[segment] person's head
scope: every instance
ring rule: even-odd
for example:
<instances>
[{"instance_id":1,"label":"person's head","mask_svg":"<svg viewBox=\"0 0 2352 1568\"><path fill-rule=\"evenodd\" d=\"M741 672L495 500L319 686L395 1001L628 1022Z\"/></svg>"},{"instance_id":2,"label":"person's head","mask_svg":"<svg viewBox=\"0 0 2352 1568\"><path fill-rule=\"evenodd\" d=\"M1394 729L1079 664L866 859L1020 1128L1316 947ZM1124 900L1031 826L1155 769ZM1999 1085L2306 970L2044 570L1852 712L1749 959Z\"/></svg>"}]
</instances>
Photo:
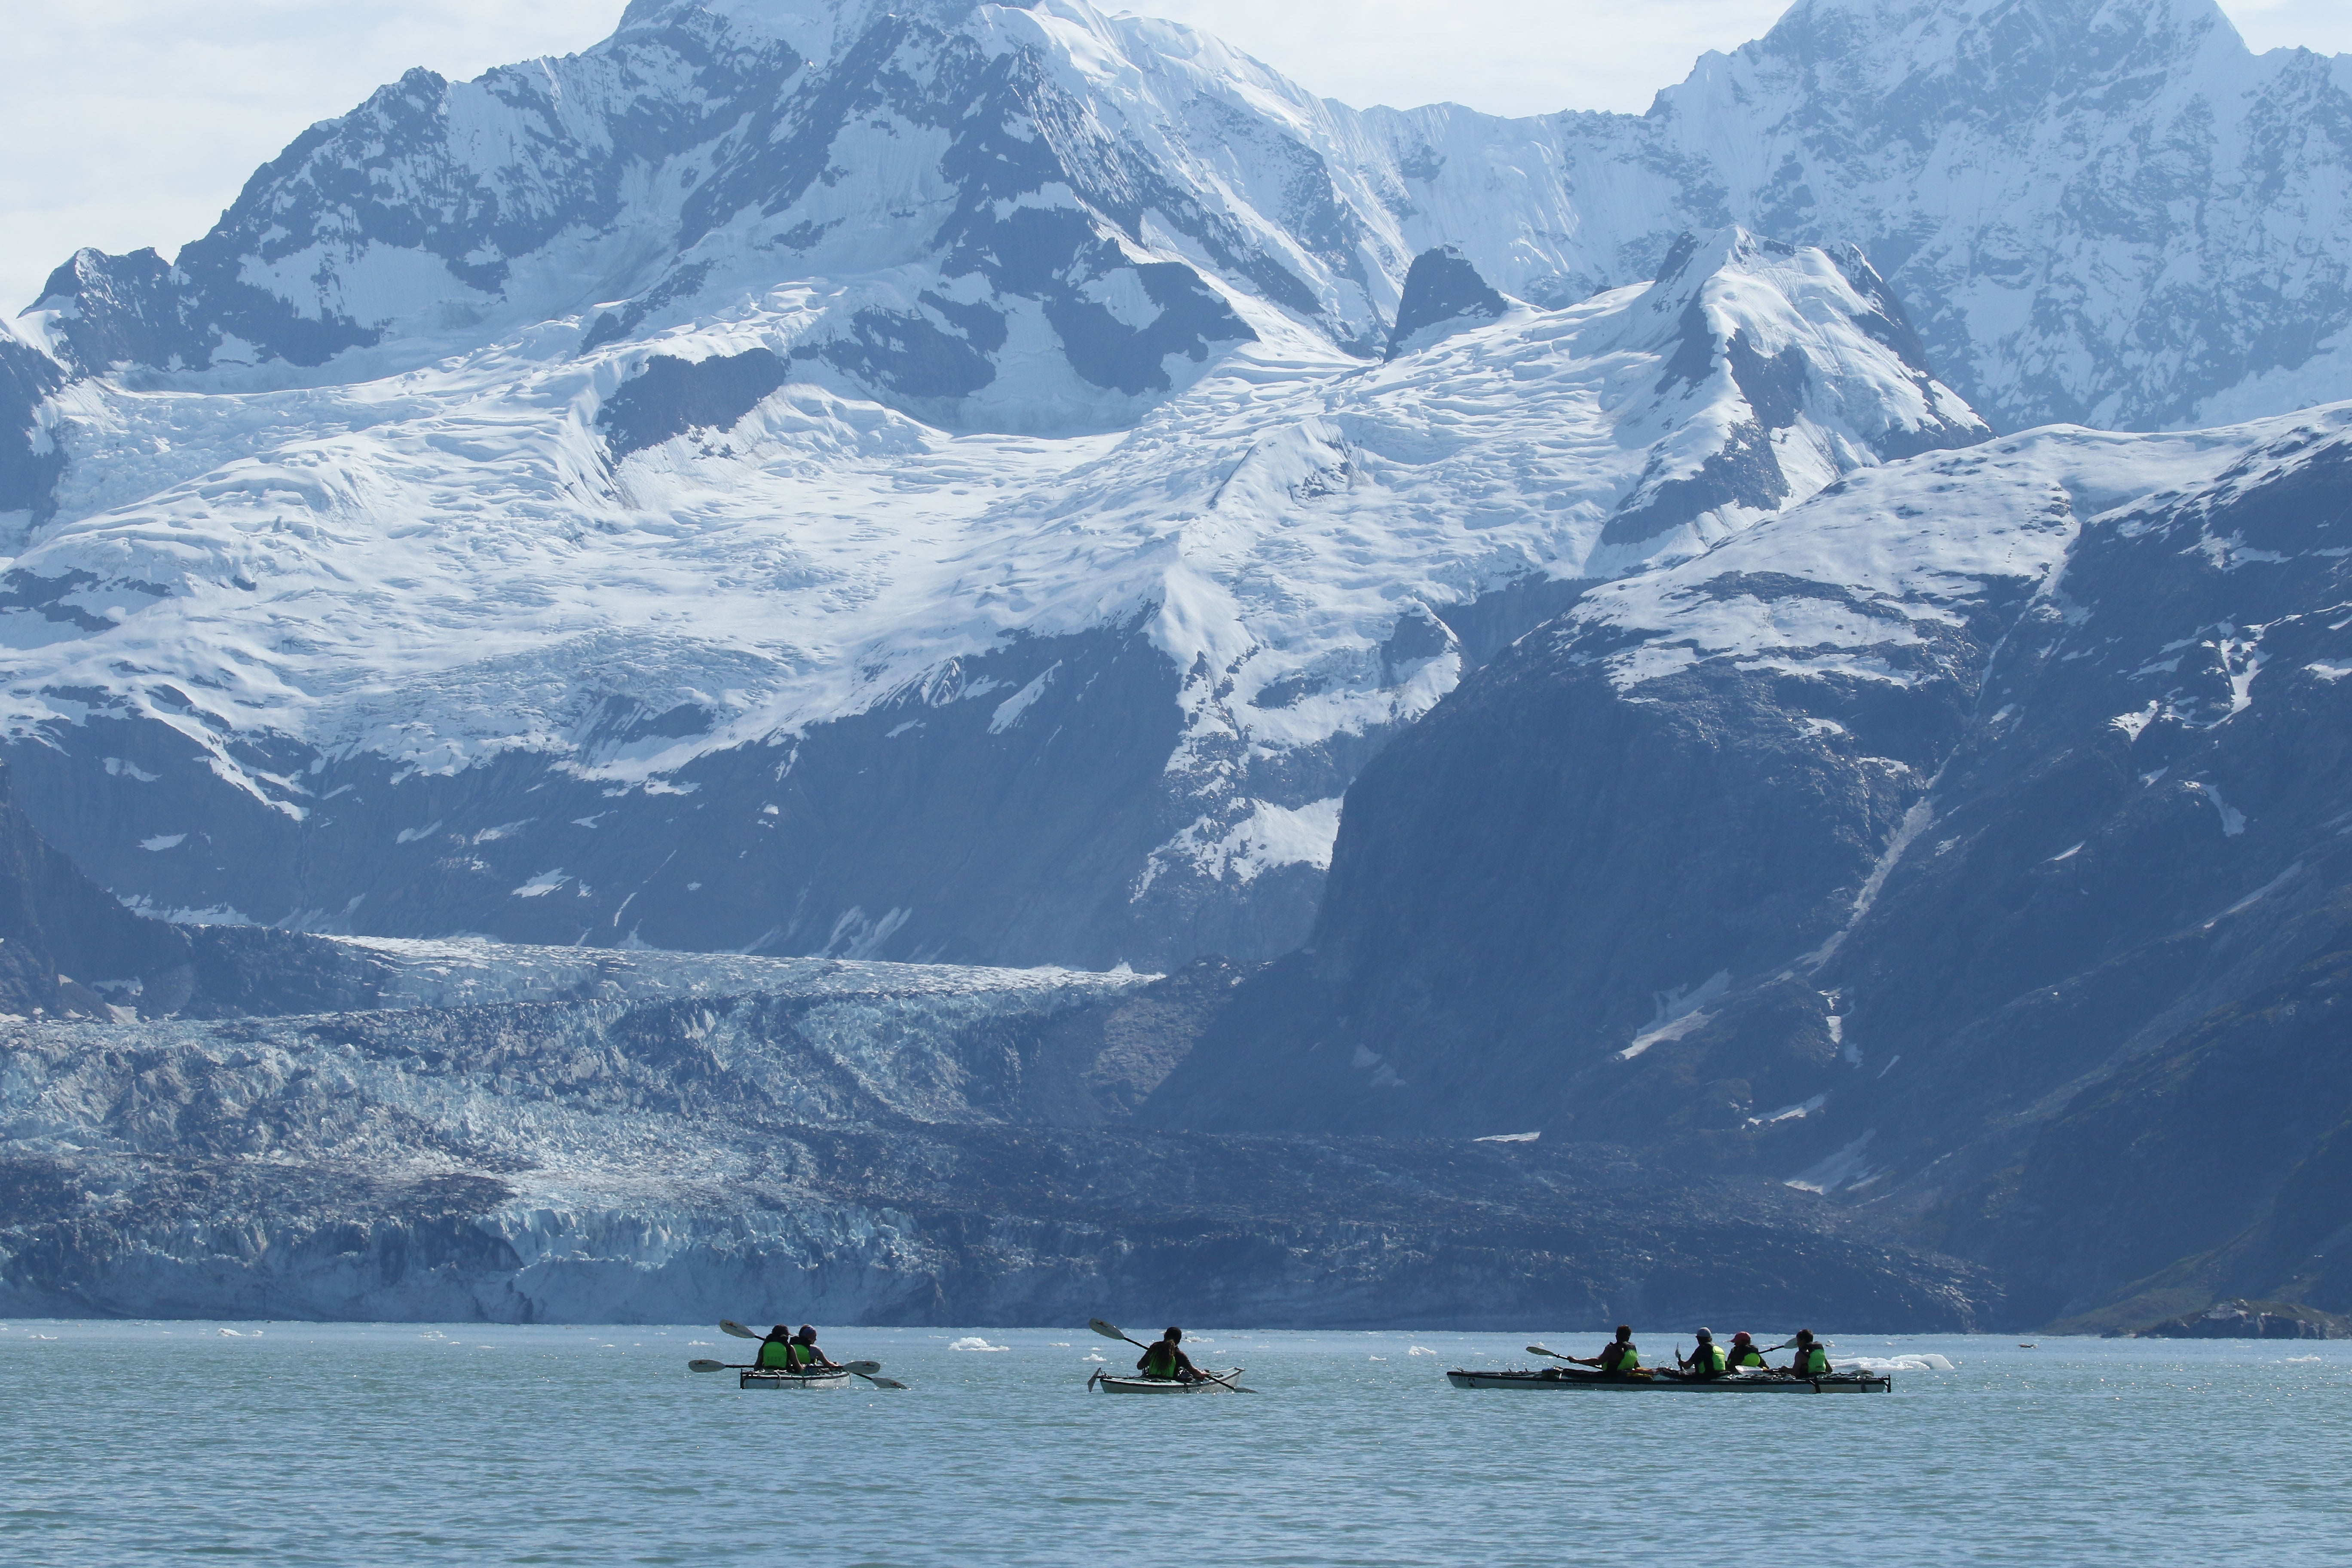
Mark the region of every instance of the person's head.
<instances>
[{"instance_id":1,"label":"person's head","mask_svg":"<svg viewBox=\"0 0 2352 1568\"><path fill-rule=\"evenodd\" d=\"M1615 1338L1618 1342L1626 1342L1630 1341L1633 1331L1629 1324L1619 1324L1615 1331Z\"/></svg>"},{"instance_id":2,"label":"person's head","mask_svg":"<svg viewBox=\"0 0 2352 1568\"><path fill-rule=\"evenodd\" d=\"M1165 1331L1163 1336L1163 1342L1172 1345L1180 1343L1182 1337L1181 1327L1170 1326Z\"/></svg>"},{"instance_id":3,"label":"person's head","mask_svg":"<svg viewBox=\"0 0 2352 1568\"><path fill-rule=\"evenodd\" d=\"M769 1338L790 1338L791 1331L787 1325L779 1324L772 1327Z\"/></svg>"},{"instance_id":4,"label":"person's head","mask_svg":"<svg viewBox=\"0 0 2352 1568\"><path fill-rule=\"evenodd\" d=\"M1735 1332L1732 1342L1736 1345L1744 1346L1752 1342L1750 1332L1744 1331Z\"/></svg>"},{"instance_id":5,"label":"person's head","mask_svg":"<svg viewBox=\"0 0 2352 1568\"><path fill-rule=\"evenodd\" d=\"M1713 1338L1711 1331L1708 1328L1703 1327L1696 1330L1696 1336L1698 1342L1704 1344L1712 1343Z\"/></svg>"},{"instance_id":6,"label":"person's head","mask_svg":"<svg viewBox=\"0 0 2352 1568\"><path fill-rule=\"evenodd\" d=\"M1799 1331L1795 1337L1796 1343L1801 1346L1811 1346L1814 1341L1814 1336L1811 1331L1807 1329Z\"/></svg>"},{"instance_id":7,"label":"person's head","mask_svg":"<svg viewBox=\"0 0 2352 1568\"><path fill-rule=\"evenodd\" d=\"M799 1342L804 1343L814 1343L816 1337L816 1331L812 1325L803 1324L800 1328L796 1337Z\"/></svg>"}]
</instances>

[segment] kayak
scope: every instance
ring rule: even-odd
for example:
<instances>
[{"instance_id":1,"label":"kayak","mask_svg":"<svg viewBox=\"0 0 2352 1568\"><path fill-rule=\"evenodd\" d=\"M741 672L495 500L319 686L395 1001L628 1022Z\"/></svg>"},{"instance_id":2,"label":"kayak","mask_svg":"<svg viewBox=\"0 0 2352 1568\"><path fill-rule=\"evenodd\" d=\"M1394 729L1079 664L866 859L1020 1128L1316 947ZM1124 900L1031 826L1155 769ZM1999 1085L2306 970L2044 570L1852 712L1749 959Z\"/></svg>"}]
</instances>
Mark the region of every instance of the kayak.
<instances>
[{"instance_id":1,"label":"kayak","mask_svg":"<svg viewBox=\"0 0 2352 1568\"><path fill-rule=\"evenodd\" d=\"M843 1388L851 1385L851 1374L845 1371L823 1371L803 1373L776 1370L745 1369L740 1373L739 1387L743 1390L809 1390Z\"/></svg>"},{"instance_id":2,"label":"kayak","mask_svg":"<svg viewBox=\"0 0 2352 1568\"><path fill-rule=\"evenodd\" d=\"M1155 1394L1228 1393L1233 1392L1226 1384L1238 1378L1244 1369L1235 1367L1212 1373L1211 1377L1225 1379L1224 1384L1209 1380L1184 1382L1130 1374L1113 1374L1097 1371L1088 1380L1089 1388L1098 1385L1105 1393Z\"/></svg>"},{"instance_id":3,"label":"kayak","mask_svg":"<svg viewBox=\"0 0 2352 1568\"><path fill-rule=\"evenodd\" d=\"M1696 1392L1788 1393L1891 1392L1891 1376L1857 1372L1832 1373L1820 1377L1801 1377L1774 1373L1741 1372L1709 1379L1685 1379L1678 1376L1637 1374L1627 1376L1553 1369L1488 1372L1449 1371L1446 1375L1453 1387L1469 1389L1588 1390L1619 1392L1657 1390Z\"/></svg>"}]
</instances>

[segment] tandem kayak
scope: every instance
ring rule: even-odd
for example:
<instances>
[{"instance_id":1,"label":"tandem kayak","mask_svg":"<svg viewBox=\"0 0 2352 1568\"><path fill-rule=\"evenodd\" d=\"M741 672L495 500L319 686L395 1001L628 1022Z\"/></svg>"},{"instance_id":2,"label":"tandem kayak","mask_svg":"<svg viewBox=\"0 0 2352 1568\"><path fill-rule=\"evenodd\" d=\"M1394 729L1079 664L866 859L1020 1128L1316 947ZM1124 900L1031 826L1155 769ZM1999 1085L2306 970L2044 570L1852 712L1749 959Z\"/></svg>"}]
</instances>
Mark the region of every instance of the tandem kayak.
<instances>
[{"instance_id":1,"label":"tandem kayak","mask_svg":"<svg viewBox=\"0 0 2352 1568\"><path fill-rule=\"evenodd\" d=\"M1820 1377L1801 1377L1774 1373L1737 1373L1708 1379L1692 1379L1671 1375L1620 1374L1549 1369L1488 1372L1448 1371L1447 1379L1455 1388L1606 1391L1610 1392L1662 1391L1745 1393L1791 1393L1891 1392L1891 1375L1859 1372L1832 1373Z\"/></svg>"},{"instance_id":2,"label":"tandem kayak","mask_svg":"<svg viewBox=\"0 0 2352 1568\"><path fill-rule=\"evenodd\" d=\"M1228 1385L1241 1374L1243 1367L1211 1373L1201 1381L1186 1382L1129 1374L1113 1374L1097 1371L1088 1380L1089 1388L1098 1385L1106 1393L1156 1394L1230 1393L1234 1391Z\"/></svg>"},{"instance_id":3,"label":"tandem kayak","mask_svg":"<svg viewBox=\"0 0 2352 1568\"><path fill-rule=\"evenodd\" d=\"M803 1373L758 1369L743 1369L740 1374L739 1387L743 1390L813 1390L843 1388L851 1385L851 1374L845 1371L820 1371Z\"/></svg>"}]
</instances>

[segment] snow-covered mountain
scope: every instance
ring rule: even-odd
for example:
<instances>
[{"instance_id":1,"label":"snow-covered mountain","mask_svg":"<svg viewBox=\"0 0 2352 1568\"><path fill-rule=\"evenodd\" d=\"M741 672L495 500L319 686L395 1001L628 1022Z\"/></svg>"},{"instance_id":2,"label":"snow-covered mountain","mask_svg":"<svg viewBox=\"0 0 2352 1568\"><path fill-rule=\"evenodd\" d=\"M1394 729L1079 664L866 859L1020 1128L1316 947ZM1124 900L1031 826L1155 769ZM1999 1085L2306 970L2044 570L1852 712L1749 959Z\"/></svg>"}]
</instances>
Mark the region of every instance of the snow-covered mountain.
<instances>
[{"instance_id":1,"label":"snow-covered mountain","mask_svg":"<svg viewBox=\"0 0 2352 1568\"><path fill-rule=\"evenodd\" d=\"M2130 425L2349 393L2322 342L2346 326L2346 64L2247 54L2208 0L1802 0L1765 40L1701 65L1643 117L1348 110L1188 29L1055 0L1021 7L953 0L637 0L604 45L454 84L418 71L299 138L177 258L76 256L0 347L0 638L10 649L3 718L33 817L108 887L162 913L379 932L1088 964L1280 952L1307 931L1348 782L1475 664L1594 582L1683 558L1850 473L1988 434L1936 366L2006 425L2063 414Z\"/></svg>"},{"instance_id":2,"label":"snow-covered mountain","mask_svg":"<svg viewBox=\"0 0 2352 1568\"><path fill-rule=\"evenodd\" d=\"M1731 231L1678 247L1657 279L1559 310L1461 309L1426 268L1414 351L1365 363L1301 333L1239 344L1122 433L1058 438L947 431L803 380L751 321L583 352L576 323L362 384L201 394L82 380L59 396L87 452L10 574L11 719L36 814L100 880L158 909L402 935L469 930L529 940L1105 964L1281 951L1303 931L1346 784L1364 755L1451 689L1465 665L1457 620L1516 583L1587 580L1689 553L1860 467L1989 434L1927 371L1901 312L1859 254L1795 249ZM1460 623L1491 645L1510 626Z\"/></svg>"}]
</instances>

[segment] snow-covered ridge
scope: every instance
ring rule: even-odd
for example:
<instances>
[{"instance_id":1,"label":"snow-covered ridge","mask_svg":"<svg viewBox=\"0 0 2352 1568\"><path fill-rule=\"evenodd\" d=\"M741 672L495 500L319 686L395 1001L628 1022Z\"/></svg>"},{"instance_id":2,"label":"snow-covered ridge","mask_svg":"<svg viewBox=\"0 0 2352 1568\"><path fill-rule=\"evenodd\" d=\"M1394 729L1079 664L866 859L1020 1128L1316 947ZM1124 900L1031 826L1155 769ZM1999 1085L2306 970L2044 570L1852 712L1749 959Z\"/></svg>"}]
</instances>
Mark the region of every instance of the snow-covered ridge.
<instances>
[{"instance_id":1,"label":"snow-covered ridge","mask_svg":"<svg viewBox=\"0 0 2352 1568\"><path fill-rule=\"evenodd\" d=\"M1983 427L1956 397L1870 334L1881 304L1860 261L1763 245L1734 232L1693 248L1665 279L1555 312L1525 308L1390 364L1249 345L1122 436L1059 440L949 434L809 384L788 384L719 429L691 431L611 465L593 433L615 375L528 336L440 368L349 388L209 395L77 385L82 452L54 522L12 564L40 601L0 610L14 656L8 718L19 732L111 701L209 742L224 725L445 770L514 747L556 751L614 780L642 781L698 754L852 713L1011 635L1050 637L1142 616L1179 669L1203 660L1231 675L1215 722L1276 747L1413 715L1460 673L1444 647L1383 658L1397 628L1525 575L1588 579L1689 553L1886 453L1981 438ZM585 731L615 695L660 712L701 704L709 728L610 750ZM673 353L742 341L737 327L667 342Z\"/></svg>"},{"instance_id":2,"label":"snow-covered ridge","mask_svg":"<svg viewBox=\"0 0 2352 1568\"><path fill-rule=\"evenodd\" d=\"M1314 96L1195 30L1059 0L1039 5L633 5L614 37L580 56L504 68L465 84L415 71L342 121L313 129L258 176L220 226L173 262L83 253L57 274L31 329L83 368L210 369L201 385L356 380L420 364L541 321L574 321L601 342L714 319L797 281L801 345L844 383L966 423L1037 428L1124 423L1230 342L1301 333L1356 353L1378 344L1414 256L1450 244L1507 295L1557 305L1648 276L1676 235L1738 224L1786 241L1860 244L1915 309L1939 371L2005 427L2063 419L2141 427L2251 416L2345 395L2352 299L2344 256L2352 64L2290 50L2251 56L2212 0L1799 0L1764 39L1701 61L1644 116L1571 114L1504 121L1452 106L1358 111Z\"/></svg>"},{"instance_id":3,"label":"snow-covered ridge","mask_svg":"<svg viewBox=\"0 0 2352 1568\"><path fill-rule=\"evenodd\" d=\"M1830 489L1694 559L1593 589L1550 636L1606 665L1619 691L1635 700L1643 684L1713 659L1803 675L1834 674L1908 685L1932 627L1955 625L1997 584L2047 602L2063 615L2063 568L2085 530L2144 524L2144 514L2186 497L2213 508L2239 490L2292 470L2313 447L2352 432L2352 403L2290 416L2181 435L2130 436L2062 426L1850 477ZM2152 628L2117 628L2137 637Z\"/></svg>"}]
</instances>

